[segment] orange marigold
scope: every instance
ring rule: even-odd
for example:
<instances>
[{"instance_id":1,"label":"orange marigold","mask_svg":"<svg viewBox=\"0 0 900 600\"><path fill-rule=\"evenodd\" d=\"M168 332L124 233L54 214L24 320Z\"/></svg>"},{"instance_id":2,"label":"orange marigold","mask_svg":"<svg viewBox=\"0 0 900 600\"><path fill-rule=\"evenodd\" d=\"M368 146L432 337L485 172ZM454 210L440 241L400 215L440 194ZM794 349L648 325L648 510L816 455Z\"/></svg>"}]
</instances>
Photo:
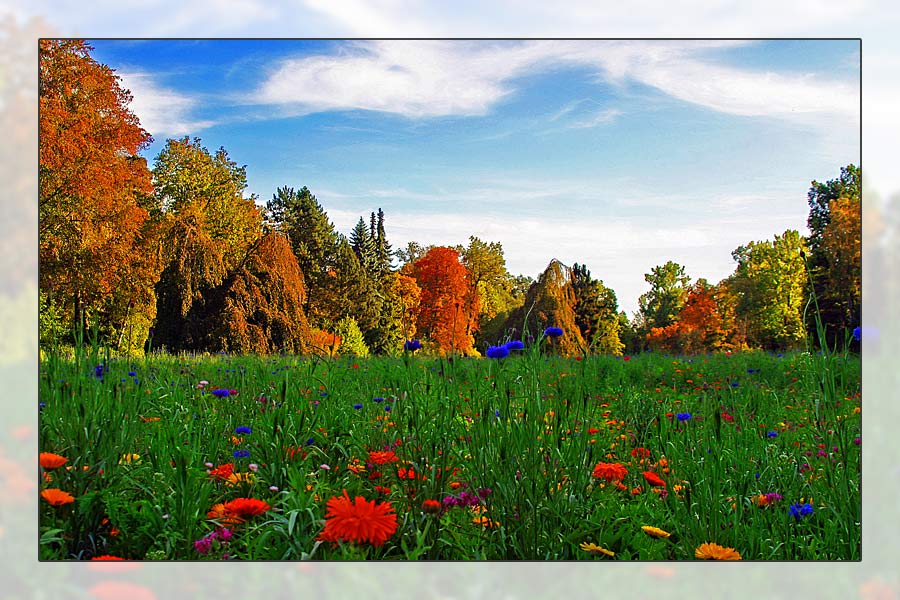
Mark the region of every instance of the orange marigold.
<instances>
[{"instance_id":1,"label":"orange marigold","mask_svg":"<svg viewBox=\"0 0 900 600\"><path fill-rule=\"evenodd\" d=\"M53 506L62 506L74 502L74 497L71 495L59 489L53 488L46 489L41 492L41 497Z\"/></svg>"},{"instance_id":2,"label":"orange marigold","mask_svg":"<svg viewBox=\"0 0 900 600\"><path fill-rule=\"evenodd\" d=\"M628 473L627 469L620 463L609 463L599 462L594 468L592 475L594 478L603 479L609 482L621 481Z\"/></svg>"},{"instance_id":3,"label":"orange marigold","mask_svg":"<svg viewBox=\"0 0 900 600\"><path fill-rule=\"evenodd\" d=\"M62 466L67 462L67 458L50 452L43 452L39 454L39 462L42 469L49 470L55 469Z\"/></svg>"},{"instance_id":4,"label":"orange marigold","mask_svg":"<svg viewBox=\"0 0 900 600\"><path fill-rule=\"evenodd\" d=\"M343 490L343 495L328 499L325 526L318 539L326 541L368 542L380 547L394 534L398 527L396 515L390 502L375 503L357 495L352 502L346 490Z\"/></svg>"},{"instance_id":5,"label":"orange marigold","mask_svg":"<svg viewBox=\"0 0 900 600\"><path fill-rule=\"evenodd\" d=\"M241 518L245 518L262 514L271 509L271 506L266 502L262 500L251 498L238 498L224 504L225 511L231 515Z\"/></svg>"},{"instance_id":6,"label":"orange marigold","mask_svg":"<svg viewBox=\"0 0 900 600\"><path fill-rule=\"evenodd\" d=\"M228 524L235 525L243 522L244 519L228 512L223 503L218 503L213 506L207 514L208 518L217 520L224 524Z\"/></svg>"},{"instance_id":7,"label":"orange marigold","mask_svg":"<svg viewBox=\"0 0 900 600\"><path fill-rule=\"evenodd\" d=\"M368 457L368 462L378 465L382 465L390 463L397 462L399 459L393 451L370 451Z\"/></svg>"},{"instance_id":8,"label":"orange marigold","mask_svg":"<svg viewBox=\"0 0 900 600\"><path fill-rule=\"evenodd\" d=\"M741 560L741 556L735 549L721 546L714 543L703 543L695 550L695 557L699 559L712 560Z\"/></svg>"}]
</instances>

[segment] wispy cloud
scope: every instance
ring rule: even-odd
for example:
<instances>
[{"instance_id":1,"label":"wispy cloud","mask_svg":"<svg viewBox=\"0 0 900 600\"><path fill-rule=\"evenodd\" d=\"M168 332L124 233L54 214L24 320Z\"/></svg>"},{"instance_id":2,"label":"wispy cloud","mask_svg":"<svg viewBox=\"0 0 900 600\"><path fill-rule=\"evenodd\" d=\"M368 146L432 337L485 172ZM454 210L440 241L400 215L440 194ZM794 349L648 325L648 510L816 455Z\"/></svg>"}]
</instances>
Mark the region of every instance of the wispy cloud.
<instances>
[{"instance_id":1,"label":"wispy cloud","mask_svg":"<svg viewBox=\"0 0 900 600\"><path fill-rule=\"evenodd\" d=\"M157 138L194 134L215 124L212 120L194 119L191 114L196 110L198 102L195 98L158 85L150 74L138 71L118 71L117 75L121 78L123 86L132 92L133 98L129 108L138 116L141 126Z\"/></svg>"},{"instance_id":2,"label":"wispy cloud","mask_svg":"<svg viewBox=\"0 0 900 600\"><path fill-rule=\"evenodd\" d=\"M297 114L331 110L369 110L400 114L411 118L484 115L517 90L516 78L564 66L595 68L597 82L619 86L634 83L650 86L671 97L720 112L745 116L768 116L789 119L818 114L853 116L858 115L858 87L850 82L835 81L802 73L780 73L725 66L714 61L715 48L740 46L746 42L637 41L566 41L515 42L405 41L356 42L342 47L337 53L282 59L254 93L252 101L289 107ZM569 123L576 127L590 127L605 123L621 114L616 108L606 107L589 118ZM550 117L551 122L584 110L580 100Z\"/></svg>"}]
</instances>

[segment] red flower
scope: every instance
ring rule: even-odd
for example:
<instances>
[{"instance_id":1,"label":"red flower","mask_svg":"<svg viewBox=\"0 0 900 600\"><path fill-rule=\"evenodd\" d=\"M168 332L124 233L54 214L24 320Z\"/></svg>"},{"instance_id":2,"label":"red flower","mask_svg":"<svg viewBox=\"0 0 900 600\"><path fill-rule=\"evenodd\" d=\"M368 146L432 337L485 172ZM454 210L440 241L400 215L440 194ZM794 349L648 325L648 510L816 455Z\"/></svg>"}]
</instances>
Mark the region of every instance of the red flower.
<instances>
[{"instance_id":1,"label":"red flower","mask_svg":"<svg viewBox=\"0 0 900 600\"><path fill-rule=\"evenodd\" d=\"M50 470L58 468L62 466L67 462L67 458L61 456L53 453L45 452L39 453L39 462L41 467L46 470Z\"/></svg>"},{"instance_id":2,"label":"red flower","mask_svg":"<svg viewBox=\"0 0 900 600\"><path fill-rule=\"evenodd\" d=\"M223 506L227 514L238 517L242 519L248 517L263 514L272 508L264 501L251 498L238 498L224 504Z\"/></svg>"},{"instance_id":3,"label":"red flower","mask_svg":"<svg viewBox=\"0 0 900 600\"><path fill-rule=\"evenodd\" d=\"M646 471L642 473L642 474L650 486L657 487L663 487L666 485L664 480L663 480L655 473L651 471Z\"/></svg>"},{"instance_id":4,"label":"red flower","mask_svg":"<svg viewBox=\"0 0 900 600\"><path fill-rule=\"evenodd\" d=\"M631 456L634 458L648 458L650 455L650 451L645 448L641 447L637 447L631 450Z\"/></svg>"},{"instance_id":5,"label":"red flower","mask_svg":"<svg viewBox=\"0 0 900 600\"><path fill-rule=\"evenodd\" d=\"M595 478L600 479L604 479L609 482L619 481L620 482L628 473L627 469L620 463L609 463L599 462L594 468L592 475Z\"/></svg>"},{"instance_id":6,"label":"red flower","mask_svg":"<svg viewBox=\"0 0 900 600\"><path fill-rule=\"evenodd\" d=\"M327 508L325 527L318 539L328 541L370 542L375 546L381 546L394 534L398 526L396 515L390 502L377 503L358 496L352 502L344 489L343 495L331 498L327 503Z\"/></svg>"},{"instance_id":7,"label":"red flower","mask_svg":"<svg viewBox=\"0 0 900 600\"><path fill-rule=\"evenodd\" d=\"M382 465L396 462L399 460L393 451L369 451L368 462L378 465Z\"/></svg>"},{"instance_id":8,"label":"red flower","mask_svg":"<svg viewBox=\"0 0 900 600\"><path fill-rule=\"evenodd\" d=\"M41 497L53 506L58 507L74 502L74 497L71 495L61 490L53 488L54 489L46 489L41 492Z\"/></svg>"},{"instance_id":9,"label":"red flower","mask_svg":"<svg viewBox=\"0 0 900 600\"><path fill-rule=\"evenodd\" d=\"M442 507L440 502L436 500L431 499L427 499L423 501L423 511L430 514L436 514L440 512Z\"/></svg>"},{"instance_id":10,"label":"red flower","mask_svg":"<svg viewBox=\"0 0 900 600\"><path fill-rule=\"evenodd\" d=\"M589 427L588 433L592 435L595 434L599 433L600 430L596 428L592 427L590 429Z\"/></svg>"},{"instance_id":11,"label":"red flower","mask_svg":"<svg viewBox=\"0 0 900 600\"><path fill-rule=\"evenodd\" d=\"M227 479L233 474L234 466L232 463L227 463L219 466L209 471L210 478L215 479Z\"/></svg>"}]
</instances>

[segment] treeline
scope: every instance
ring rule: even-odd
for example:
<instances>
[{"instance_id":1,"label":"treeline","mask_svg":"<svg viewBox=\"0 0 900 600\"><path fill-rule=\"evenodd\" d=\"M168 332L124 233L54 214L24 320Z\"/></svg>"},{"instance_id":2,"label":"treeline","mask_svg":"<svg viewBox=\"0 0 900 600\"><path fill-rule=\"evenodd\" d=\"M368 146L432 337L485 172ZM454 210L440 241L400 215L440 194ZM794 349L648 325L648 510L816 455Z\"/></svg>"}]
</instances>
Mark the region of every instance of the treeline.
<instances>
[{"instance_id":1,"label":"treeline","mask_svg":"<svg viewBox=\"0 0 900 600\"><path fill-rule=\"evenodd\" d=\"M306 188L280 187L263 208L246 190L246 169L230 159L224 147L211 153L198 138L168 139L151 170L138 154L153 140L126 106L132 100L111 69L94 61L84 41L40 41L40 338L42 346L74 343L72 332L98 323L102 341L120 352L139 353L150 347L178 351L257 353L328 351L357 356L399 354L408 339L421 339L426 351L438 354L475 354L500 341L532 337L551 324L566 331L553 345L561 355L636 352L647 348L683 353L754 347L782 349L801 347L820 314L831 343L860 323L860 170L852 165L842 169L840 178L810 188L809 239L790 229L770 242L752 242L735 250L736 272L716 285L690 279L681 266L669 261L644 276L651 289L641 297L633 322L618 307L616 295L581 264L567 266L554 259L536 280L508 273L501 244L470 237L466 246L434 247L411 242L395 251L385 235L385 215L381 209L361 218L349 237L338 233L314 195Z\"/></svg>"}]
</instances>

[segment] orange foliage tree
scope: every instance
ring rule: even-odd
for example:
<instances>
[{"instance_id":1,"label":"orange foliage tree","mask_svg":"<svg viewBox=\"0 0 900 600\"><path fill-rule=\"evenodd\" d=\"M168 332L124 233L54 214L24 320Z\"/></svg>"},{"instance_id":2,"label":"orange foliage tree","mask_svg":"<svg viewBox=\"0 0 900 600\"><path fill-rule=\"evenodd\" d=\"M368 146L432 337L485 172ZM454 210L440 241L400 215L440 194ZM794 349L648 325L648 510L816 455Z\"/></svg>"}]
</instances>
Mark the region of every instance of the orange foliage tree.
<instances>
[{"instance_id":1,"label":"orange foliage tree","mask_svg":"<svg viewBox=\"0 0 900 600\"><path fill-rule=\"evenodd\" d=\"M410 271L421 291L419 306L416 318L416 329L435 345L437 351L442 354L457 352L468 354L473 351L474 333L477 328L478 308L477 288L472 284L467 270L461 262L459 252L450 247L434 247L414 263Z\"/></svg>"},{"instance_id":2,"label":"orange foliage tree","mask_svg":"<svg viewBox=\"0 0 900 600\"><path fill-rule=\"evenodd\" d=\"M153 311L152 283L159 274L157 261L147 260L147 247L153 242L147 234L148 209L153 209L151 177L145 159L136 155L153 140L128 107L132 98L112 69L95 61L90 55L92 48L82 40L40 40L39 45L39 246L41 291L47 294L55 308L70 313L74 323L84 322L88 313L99 316L110 333L125 326L124 322L110 323L109 313L116 313L122 321L138 310ZM127 307L110 306L115 291L117 303Z\"/></svg>"}]
</instances>

